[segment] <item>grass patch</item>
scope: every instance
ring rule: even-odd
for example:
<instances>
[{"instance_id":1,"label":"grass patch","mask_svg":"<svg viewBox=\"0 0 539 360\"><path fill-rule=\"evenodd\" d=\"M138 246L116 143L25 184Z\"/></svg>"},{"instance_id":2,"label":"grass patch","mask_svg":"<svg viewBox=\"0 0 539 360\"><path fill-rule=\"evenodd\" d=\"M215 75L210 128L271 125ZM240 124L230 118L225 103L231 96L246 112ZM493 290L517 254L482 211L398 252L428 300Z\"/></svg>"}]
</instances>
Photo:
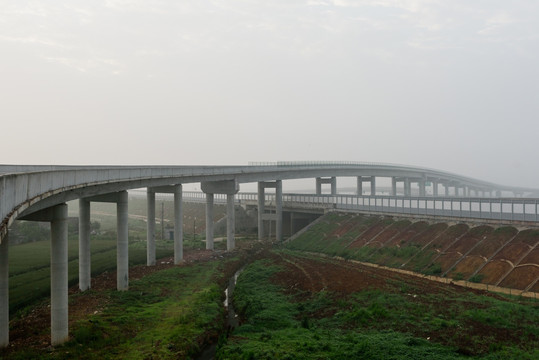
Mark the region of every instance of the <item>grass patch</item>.
<instances>
[{"instance_id":1,"label":"grass patch","mask_svg":"<svg viewBox=\"0 0 539 360\"><path fill-rule=\"evenodd\" d=\"M106 308L102 312L80 321L71 327L72 340L48 354L45 358L58 359L70 359L74 358L89 359L166 359L191 358L199 352L207 336L217 336L223 329L222 291L218 285L222 280L225 262L213 262L200 263L187 267L175 267L154 273L131 283L128 291L108 291L105 295L109 302ZM30 351L25 351L16 355L22 358L43 358Z\"/></svg>"},{"instance_id":2,"label":"grass patch","mask_svg":"<svg viewBox=\"0 0 539 360\"><path fill-rule=\"evenodd\" d=\"M454 292L450 289L435 293L426 293L415 284L392 278L386 290L370 289L343 296L326 290L314 293L299 291L295 294L278 286L274 279L287 275L276 258L254 262L240 275L233 300L244 318L243 324L233 332L231 337L219 346L217 359L420 359L465 359L469 358L492 359L532 359L537 356L539 311L536 303L520 303L479 296L472 293ZM285 249L288 261L293 261L293 256L303 259L316 258ZM492 331L476 333L476 329L483 329L487 325ZM505 333L512 334L510 339L503 337ZM317 259L322 262L329 259Z\"/></svg>"}]
</instances>

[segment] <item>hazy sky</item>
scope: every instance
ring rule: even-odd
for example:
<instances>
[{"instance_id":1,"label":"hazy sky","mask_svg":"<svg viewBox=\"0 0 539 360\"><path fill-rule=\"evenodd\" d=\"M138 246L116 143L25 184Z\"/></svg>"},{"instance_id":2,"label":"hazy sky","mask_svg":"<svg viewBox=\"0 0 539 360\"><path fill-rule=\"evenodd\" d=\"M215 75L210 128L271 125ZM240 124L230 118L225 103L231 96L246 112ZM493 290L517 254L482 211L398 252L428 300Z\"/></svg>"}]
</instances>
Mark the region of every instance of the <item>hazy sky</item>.
<instances>
[{"instance_id":1,"label":"hazy sky","mask_svg":"<svg viewBox=\"0 0 539 360\"><path fill-rule=\"evenodd\" d=\"M250 161L329 160L383 162L425 166L504 184L539 187L538 139L539 129L539 0L275 0L255 1L49 0L45 1L1 0L0 5L0 114L1 118L0 163L49 164L245 164Z\"/></svg>"}]
</instances>

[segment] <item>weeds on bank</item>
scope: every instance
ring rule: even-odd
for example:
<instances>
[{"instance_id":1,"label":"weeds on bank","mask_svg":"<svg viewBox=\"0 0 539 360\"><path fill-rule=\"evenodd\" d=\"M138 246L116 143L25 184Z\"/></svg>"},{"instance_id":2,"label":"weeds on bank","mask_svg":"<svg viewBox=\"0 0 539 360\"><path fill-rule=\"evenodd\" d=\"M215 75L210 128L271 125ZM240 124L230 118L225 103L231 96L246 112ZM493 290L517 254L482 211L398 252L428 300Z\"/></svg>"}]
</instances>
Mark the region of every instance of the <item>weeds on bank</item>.
<instances>
[{"instance_id":1,"label":"weeds on bank","mask_svg":"<svg viewBox=\"0 0 539 360\"><path fill-rule=\"evenodd\" d=\"M483 359L533 359L539 357L538 338L539 308L529 304L508 303L502 300L448 291L442 298L439 294L425 294L413 285L397 279L390 283L387 291L375 289L358 292L346 297L336 296L327 290L312 294L298 293L298 297L288 295L270 280L275 277L286 276L277 264L268 260L256 262L247 267L239 277L233 301L244 318L244 324L234 331L229 339L221 344L217 354L217 359L319 359L323 358L340 359L455 359L466 358L470 355ZM517 336L506 341L500 338L474 335L474 326L482 326L516 332ZM293 251L285 250L288 256L293 256ZM296 256L304 258L306 254L296 253Z\"/></svg>"},{"instance_id":2,"label":"weeds on bank","mask_svg":"<svg viewBox=\"0 0 539 360\"><path fill-rule=\"evenodd\" d=\"M41 354L28 350L15 355L21 359L25 358L70 359L74 358L87 359L168 359L187 358L197 354L206 340L207 334L217 337L223 326L222 292L218 284L221 280L223 263L214 261L195 264L188 267L175 267L154 273L131 283L128 291L107 291L108 304L103 311L80 321L71 327L72 340L62 346L57 347L49 354Z\"/></svg>"}]
</instances>

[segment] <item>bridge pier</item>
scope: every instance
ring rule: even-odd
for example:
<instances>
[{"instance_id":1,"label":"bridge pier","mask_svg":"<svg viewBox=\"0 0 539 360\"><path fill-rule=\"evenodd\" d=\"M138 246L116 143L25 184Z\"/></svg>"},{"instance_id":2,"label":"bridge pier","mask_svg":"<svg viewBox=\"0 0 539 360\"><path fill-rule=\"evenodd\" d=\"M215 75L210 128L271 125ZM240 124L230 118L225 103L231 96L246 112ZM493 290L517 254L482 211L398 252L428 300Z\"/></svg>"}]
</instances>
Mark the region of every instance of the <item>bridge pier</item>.
<instances>
[{"instance_id":1,"label":"bridge pier","mask_svg":"<svg viewBox=\"0 0 539 360\"><path fill-rule=\"evenodd\" d=\"M128 273L129 269L128 254L128 195L127 191L122 191L118 193L117 206L117 290L128 290Z\"/></svg>"},{"instance_id":2,"label":"bridge pier","mask_svg":"<svg viewBox=\"0 0 539 360\"><path fill-rule=\"evenodd\" d=\"M276 224L276 241L282 241L282 225L283 221L282 208L282 180L277 180L274 182L259 182L258 185L258 236L259 240L262 240L264 236L264 220L274 220ZM265 214L265 188L275 188L275 196L276 214Z\"/></svg>"},{"instance_id":3,"label":"bridge pier","mask_svg":"<svg viewBox=\"0 0 539 360\"><path fill-rule=\"evenodd\" d=\"M433 195L434 197L438 197L438 181L432 181L433 191Z\"/></svg>"},{"instance_id":4,"label":"bridge pier","mask_svg":"<svg viewBox=\"0 0 539 360\"><path fill-rule=\"evenodd\" d=\"M51 226L51 313L51 341L52 345L58 345L63 343L68 340L68 236L67 213L67 205L64 203L35 212L23 218L25 220L50 222Z\"/></svg>"},{"instance_id":5,"label":"bridge pier","mask_svg":"<svg viewBox=\"0 0 539 360\"><path fill-rule=\"evenodd\" d=\"M363 192L363 182L370 182L370 195L373 196L376 194L376 177L374 176L366 177L362 176L358 176L357 179L357 194L362 196Z\"/></svg>"},{"instance_id":6,"label":"bridge pier","mask_svg":"<svg viewBox=\"0 0 539 360\"><path fill-rule=\"evenodd\" d=\"M356 192L358 196L362 196L363 194L363 180L362 176L358 176L357 179L357 190Z\"/></svg>"},{"instance_id":7,"label":"bridge pier","mask_svg":"<svg viewBox=\"0 0 539 360\"><path fill-rule=\"evenodd\" d=\"M426 195L426 185L424 180L420 180L418 181L419 191L419 196L425 197Z\"/></svg>"},{"instance_id":8,"label":"bridge pier","mask_svg":"<svg viewBox=\"0 0 539 360\"><path fill-rule=\"evenodd\" d=\"M91 263L90 240L90 213L91 203L85 199L79 199L79 288L82 292L91 288Z\"/></svg>"},{"instance_id":9,"label":"bridge pier","mask_svg":"<svg viewBox=\"0 0 539 360\"><path fill-rule=\"evenodd\" d=\"M317 177L316 180L316 194L318 195L322 194L322 184L330 184L331 188L331 195L336 195L337 193L337 188L336 177L332 177L328 178Z\"/></svg>"},{"instance_id":10,"label":"bridge pier","mask_svg":"<svg viewBox=\"0 0 539 360\"><path fill-rule=\"evenodd\" d=\"M235 194L227 194L227 251L232 251L235 247L235 208L234 210Z\"/></svg>"},{"instance_id":11,"label":"bridge pier","mask_svg":"<svg viewBox=\"0 0 539 360\"><path fill-rule=\"evenodd\" d=\"M214 198L214 193L206 193L206 204L205 208L206 220L206 250L214 250L214 231L213 222L214 214L213 216Z\"/></svg>"},{"instance_id":12,"label":"bridge pier","mask_svg":"<svg viewBox=\"0 0 539 360\"><path fill-rule=\"evenodd\" d=\"M201 188L204 193L206 193L206 249L214 249L214 235L213 216L214 194L227 194L227 250L233 250L235 247L235 208L234 210L235 195L239 190L239 186L236 180L225 180L223 181L210 181L201 183Z\"/></svg>"},{"instance_id":13,"label":"bridge pier","mask_svg":"<svg viewBox=\"0 0 539 360\"><path fill-rule=\"evenodd\" d=\"M174 263L179 264L183 259L183 220L182 197L182 184L177 184L175 185L164 186L149 188L147 190L147 266L151 266L156 264L155 237L155 225L156 221L155 208L156 201L155 198L155 194L160 193L170 193L174 195Z\"/></svg>"},{"instance_id":14,"label":"bridge pier","mask_svg":"<svg viewBox=\"0 0 539 360\"><path fill-rule=\"evenodd\" d=\"M156 194L154 190L150 188L147 188L147 266L152 266L156 264L155 245L155 238L156 216Z\"/></svg>"},{"instance_id":15,"label":"bridge pier","mask_svg":"<svg viewBox=\"0 0 539 360\"><path fill-rule=\"evenodd\" d=\"M90 288L90 259L89 232L90 226L89 205L81 204L81 202L97 202L116 203L117 215L117 290L128 290L128 272L129 268L128 257L128 195L127 191L121 191L82 199L79 200L79 209L83 206L83 216L79 220L79 229L83 230L79 235L79 243L83 243L84 247L82 257L85 264L82 268L79 266L79 287L83 287L81 290ZM86 279L87 283L81 283L80 278ZM82 254L79 248L79 256ZM81 269L84 273L80 273Z\"/></svg>"},{"instance_id":16,"label":"bridge pier","mask_svg":"<svg viewBox=\"0 0 539 360\"><path fill-rule=\"evenodd\" d=\"M174 264L179 264L183 259L183 222L182 191L182 184L174 185Z\"/></svg>"},{"instance_id":17,"label":"bridge pier","mask_svg":"<svg viewBox=\"0 0 539 360\"><path fill-rule=\"evenodd\" d=\"M9 342L9 276L8 255L9 249L8 244L9 238L9 234L6 234L0 243L0 348L8 346Z\"/></svg>"},{"instance_id":18,"label":"bridge pier","mask_svg":"<svg viewBox=\"0 0 539 360\"><path fill-rule=\"evenodd\" d=\"M397 179L396 177L392 177L392 181L391 194L389 195L393 196L397 196Z\"/></svg>"},{"instance_id":19,"label":"bridge pier","mask_svg":"<svg viewBox=\"0 0 539 360\"><path fill-rule=\"evenodd\" d=\"M404 181L404 196L406 197L410 197L411 195L411 179L409 178L405 178Z\"/></svg>"}]
</instances>

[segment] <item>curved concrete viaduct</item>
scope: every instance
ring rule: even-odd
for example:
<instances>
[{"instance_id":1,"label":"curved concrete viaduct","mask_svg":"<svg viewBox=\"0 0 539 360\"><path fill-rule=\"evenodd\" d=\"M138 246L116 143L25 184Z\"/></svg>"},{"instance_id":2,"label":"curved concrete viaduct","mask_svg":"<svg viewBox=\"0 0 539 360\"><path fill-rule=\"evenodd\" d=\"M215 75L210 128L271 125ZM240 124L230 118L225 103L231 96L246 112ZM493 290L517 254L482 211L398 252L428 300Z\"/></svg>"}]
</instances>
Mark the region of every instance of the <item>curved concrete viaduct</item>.
<instances>
[{"instance_id":1,"label":"curved concrete viaduct","mask_svg":"<svg viewBox=\"0 0 539 360\"><path fill-rule=\"evenodd\" d=\"M391 195L397 195L397 182L404 182L404 196L411 196L411 183L418 183L420 195L424 196L427 183L432 183L433 195L438 196L439 185L443 186L447 197L451 187L455 196L469 196L471 191L484 196L500 195L502 191L518 194L529 193L538 194L536 189L508 187L441 171L401 165L364 163L256 163L246 166L34 166L0 165L0 346L6 346L9 341L8 247L8 227L16 219L51 222L51 341L53 345L62 343L68 339L67 270L67 201L79 199L79 286L82 291L90 288L90 261L89 240L90 205L91 201L116 203L118 235L117 244L117 290L126 290L128 286L127 190L148 187L148 265L155 264L155 193L163 192L174 193L175 205L175 263L182 261L182 184L200 182L202 190L206 193L207 239L207 248L213 249L213 208L214 194L227 194L228 224L227 249L234 248L234 196L239 189L239 183L258 182L259 236L263 235L264 220L276 220L276 236L280 240L282 232L282 179L316 178L316 192L321 193L322 184L331 184L331 194L337 193L336 177L357 177L357 193L362 194L363 182L370 182L371 194L376 194L376 177L388 177L392 179ZM264 192L266 188L276 188L276 214L264 214Z\"/></svg>"}]
</instances>

